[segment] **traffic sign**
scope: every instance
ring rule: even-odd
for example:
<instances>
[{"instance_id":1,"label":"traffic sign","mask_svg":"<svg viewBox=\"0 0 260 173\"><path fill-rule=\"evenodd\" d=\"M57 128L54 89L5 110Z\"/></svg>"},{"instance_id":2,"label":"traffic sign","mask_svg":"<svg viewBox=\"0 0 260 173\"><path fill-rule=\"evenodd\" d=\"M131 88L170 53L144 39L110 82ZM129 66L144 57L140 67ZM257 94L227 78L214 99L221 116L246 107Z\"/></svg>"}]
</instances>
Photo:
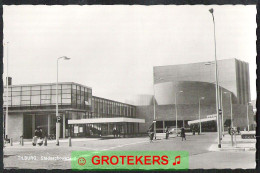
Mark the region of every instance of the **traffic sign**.
<instances>
[{"instance_id":1,"label":"traffic sign","mask_svg":"<svg viewBox=\"0 0 260 173\"><path fill-rule=\"evenodd\" d=\"M57 122L60 122L61 120L61 116L57 116Z\"/></svg>"}]
</instances>

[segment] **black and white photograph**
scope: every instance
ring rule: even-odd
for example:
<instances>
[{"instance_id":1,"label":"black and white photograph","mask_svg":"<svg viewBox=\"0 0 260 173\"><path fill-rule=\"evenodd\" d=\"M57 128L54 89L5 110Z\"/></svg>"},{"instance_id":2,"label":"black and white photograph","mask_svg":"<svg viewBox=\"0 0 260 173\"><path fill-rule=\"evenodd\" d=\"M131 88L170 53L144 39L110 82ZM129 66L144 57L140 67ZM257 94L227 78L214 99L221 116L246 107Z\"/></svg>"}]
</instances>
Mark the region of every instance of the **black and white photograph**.
<instances>
[{"instance_id":1,"label":"black and white photograph","mask_svg":"<svg viewBox=\"0 0 260 173\"><path fill-rule=\"evenodd\" d=\"M81 5L3 5L3 116L3 159L4 169L74 169L72 153L88 151L95 152L97 157L91 159L95 169L117 169L112 158L103 159L102 152L121 153L149 152L155 155L168 151L186 151L188 156L175 155L175 162L169 164L173 170L184 164L183 169L256 169L256 100L257 96L256 81L256 30L257 26L256 19L257 12L256 5ZM165 162L157 160L152 156L144 157L146 166L138 168L138 162L125 155L126 169L132 169L129 163L135 164L133 169L163 169ZM85 156L76 160L77 166L87 170L90 163Z\"/></svg>"}]
</instances>

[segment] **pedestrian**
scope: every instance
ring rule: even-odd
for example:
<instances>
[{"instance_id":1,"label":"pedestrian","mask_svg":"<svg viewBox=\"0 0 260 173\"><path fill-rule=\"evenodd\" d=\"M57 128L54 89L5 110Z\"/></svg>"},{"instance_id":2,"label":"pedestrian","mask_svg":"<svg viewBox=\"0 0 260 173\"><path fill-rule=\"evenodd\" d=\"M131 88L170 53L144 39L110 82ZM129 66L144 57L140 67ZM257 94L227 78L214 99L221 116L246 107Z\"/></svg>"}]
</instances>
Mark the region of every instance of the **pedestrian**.
<instances>
[{"instance_id":1,"label":"pedestrian","mask_svg":"<svg viewBox=\"0 0 260 173\"><path fill-rule=\"evenodd\" d=\"M168 139L169 135L169 131L167 126L165 130L166 135L166 139Z\"/></svg>"},{"instance_id":2,"label":"pedestrian","mask_svg":"<svg viewBox=\"0 0 260 173\"><path fill-rule=\"evenodd\" d=\"M37 144L41 146L43 144L42 135L42 129L38 126L35 131L35 136L33 137L33 141L32 142L33 146L37 146L35 145Z\"/></svg>"},{"instance_id":3,"label":"pedestrian","mask_svg":"<svg viewBox=\"0 0 260 173\"><path fill-rule=\"evenodd\" d=\"M112 132L115 139L116 134L116 130L117 129L113 128L113 132Z\"/></svg>"},{"instance_id":4,"label":"pedestrian","mask_svg":"<svg viewBox=\"0 0 260 173\"><path fill-rule=\"evenodd\" d=\"M149 138L150 139L150 143L153 142L154 133L151 127L148 132Z\"/></svg>"},{"instance_id":5,"label":"pedestrian","mask_svg":"<svg viewBox=\"0 0 260 173\"><path fill-rule=\"evenodd\" d=\"M181 134L182 140L183 142L183 137L186 141L185 130L182 126L181 130Z\"/></svg>"},{"instance_id":6,"label":"pedestrian","mask_svg":"<svg viewBox=\"0 0 260 173\"><path fill-rule=\"evenodd\" d=\"M237 127L237 133L240 134L240 127Z\"/></svg>"},{"instance_id":7,"label":"pedestrian","mask_svg":"<svg viewBox=\"0 0 260 173\"><path fill-rule=\"evenodd\" d=\"M195 126L193 126L192 129L193 135L195 135Z\"/></svg>"},{"instance_id":8,"label":"pedestrian","mask_svg":"<svg viewBox=\"0 0 260 173\"><path fill-rule=\"evenodd\" d=\"M231 127L229 127L228 130L229 135L231 135Z\"/></svg>"}]
</instances>

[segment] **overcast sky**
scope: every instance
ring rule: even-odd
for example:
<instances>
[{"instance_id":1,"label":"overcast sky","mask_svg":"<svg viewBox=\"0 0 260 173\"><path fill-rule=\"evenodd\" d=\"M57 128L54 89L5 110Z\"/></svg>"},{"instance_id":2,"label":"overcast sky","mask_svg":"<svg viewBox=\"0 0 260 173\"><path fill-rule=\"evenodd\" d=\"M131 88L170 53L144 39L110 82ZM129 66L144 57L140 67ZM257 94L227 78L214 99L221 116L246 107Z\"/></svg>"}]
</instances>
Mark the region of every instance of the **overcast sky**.
<instances>
[{"instance_id":1,"label":"overcast sky","mask_svg":"<svg viewBox=\"0 0 260 173\"><path fill-rule=\"evenodd\" d=\"M241 5L204 6L200 5L196 6L94 6L24 6L4 6L3 18L4 22L4 42L9 42L9 76L13 77L13 84L51 83L56 81L56 58L66 55L72 59L68 61L60 61L59 68L59 82L75 82L92 87L94 95L123 102L129 97L140 94L153 94L153 66L169 65L209 61L214 61L214 42L212 17L208 10L213 7L215 16L217 45L217 55L218 59L236 58L248 62L250 67L250 80L252 101L256 96L256 5L247 6ZM4 64L6 64L6 46L5 51ZM6 68L4 68L4 77L6 77Z\"/></svg>"}]
</instances>

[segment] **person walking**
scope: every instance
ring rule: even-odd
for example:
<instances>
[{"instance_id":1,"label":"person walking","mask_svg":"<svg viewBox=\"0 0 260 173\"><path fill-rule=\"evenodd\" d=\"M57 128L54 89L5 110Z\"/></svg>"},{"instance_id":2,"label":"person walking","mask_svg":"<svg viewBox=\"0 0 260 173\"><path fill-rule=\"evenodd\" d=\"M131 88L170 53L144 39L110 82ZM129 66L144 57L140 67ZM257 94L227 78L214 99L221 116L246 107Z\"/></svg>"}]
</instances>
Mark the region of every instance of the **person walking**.
<instances>
[{"instance_id":1,"label":"person walking","mask_svg":"<svg viewBox=\"0 0 260 173\"><path fill-rule=\"evenodd\" d=\"M186 141L185 130L182 126L181 130L181 134L182 140L183 142L183 137Z\"/></svg>"},{"instance_id":2,"label":"person walking","mask_svg":"<svg viewBox=\"0 0 260 173\"><path fill-rule=\"evenodd\" d=\"M113 128L113 132L112 132L115 139L116 135L116 128Z\"/></svg>"},{"instance_id":3,"label":"person walking","mask_svg":"<svg viewBox=\"0 0 260 173\"><path fill-rule=\"evenodd\" d=\"M169 135L169 131L167 126L165 130L166 135L166 139L168 139Z\"/></svg>"},{"instance_id":4,"label":"person walking","mask_svg":"<svg viewBox=\"0 0 260 173\"><path fill-rule=\"evenodd\" d=\"M154 133L151 127L148 132L149 137L150 141L151 144L153 141Z\"/></svg>"}]
</instances>

